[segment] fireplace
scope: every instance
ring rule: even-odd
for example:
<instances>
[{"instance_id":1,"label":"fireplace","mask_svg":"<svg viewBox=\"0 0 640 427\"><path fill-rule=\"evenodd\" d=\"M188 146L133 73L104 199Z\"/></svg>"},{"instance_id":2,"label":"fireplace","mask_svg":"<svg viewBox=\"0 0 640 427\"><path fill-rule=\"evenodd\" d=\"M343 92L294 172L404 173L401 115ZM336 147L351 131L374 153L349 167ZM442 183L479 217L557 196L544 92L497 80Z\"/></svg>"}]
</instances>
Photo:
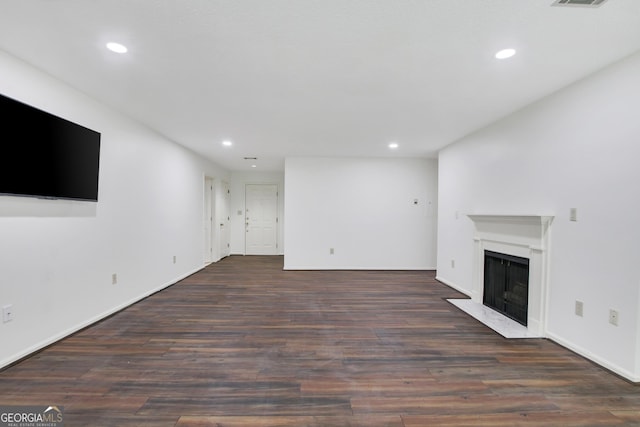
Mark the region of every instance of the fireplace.
<instances>
[{"instance_id":1,"label":"fireplace","mask_svg":"<svg viewBox=\"0 0 640 427\"><path fill-rule=\"evenodd\" d=\"M498 307L498 312L523 324L531 335L544 336L547 307L547 294L549 271L549 252L550 232L553 216L531 215L489 215L473 214L467 216L472 220L475 227L474 238L472 286L471 297L473 301L479 304L507 306L507 303L484 303L492 297L485 298L485 251L499 255L513 266L513 261L526 260L527 270L521 269L517 271L518 282L517 289L499 289L503 298L508 291L509 308L503 310ZM526 313L524 308L516 308L514 302L518 301L523 305L526 294ZM526 292L523 288L526 282ZM493 268L492 264L487 268Z\"/></svg>"},{"instance_id":2,"label":"fireplace","mask_svg":"<svg viewBox=\"0 0 640 427\"><path fill-rule=\"evenodd\" d=\"M529 259L485 250L484 261L484 277L483 304L499 312L527 327L528 301Z\"/></svg>"}]
</instances>

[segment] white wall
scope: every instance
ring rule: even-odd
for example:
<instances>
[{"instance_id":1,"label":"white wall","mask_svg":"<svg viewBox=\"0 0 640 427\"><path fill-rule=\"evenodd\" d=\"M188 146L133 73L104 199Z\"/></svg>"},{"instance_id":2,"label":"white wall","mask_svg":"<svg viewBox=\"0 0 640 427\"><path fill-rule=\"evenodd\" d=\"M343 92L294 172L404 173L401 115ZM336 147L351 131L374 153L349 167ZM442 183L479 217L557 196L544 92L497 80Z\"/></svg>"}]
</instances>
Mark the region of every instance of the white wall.
<instances>
[{"instance_id":1,"label":"white wall","mask_svg":"<svg viewBox=\"0 0 640 427\"><path fill-rule=\"evenodd\" d=\"M434 269L436 262L436 229L437 161L432 159L321 158L287 158L285 164L285 215L285 269ZM334 254L330 255L330 248L334 248ZM412 204L415 198L419 204Z\"/></svg>"},{"instance_id":2,"label":"white wall","mask_svg":"<svg viewBox=\"0 0 640 427\"><path fill-rule=\"evenodd\" d=\"M14 321L0 324L0 366L4 366L42 347L202 268L204 252L203 209L204 175L226 177L228 173L184 148L153 133L4 53L0 53L0 93L102 132L98 203L0 196L0 306L13 304ZM112 285L112 273L118 274L118 284Z\"/></svg>"},{"instance_id":3,"label":"white wall","mask_svg":"<svg viewBox=\"0 0 640 427\"><path fill-rule=\"evenodd\" d=\"M230 210L231 214L231 253L243 255L246 253L245 248L245 188L247 184L274 184L278 186L278 231L277 235L278 243L278 254L284 254L284 226L285 222L284 211L284 173L280 172L260 172L256 171L246 172L237 171L231 173L231 206Z\"/></svg>"},{"instance_id":4,"label":"white wall","mask_svg":"<svg viewBox=\"0 0 640 427\"><path fill-rule=\"evenodd\" d=\"M439 159L438 278L466 292L471 292L473 224L464 214L555 214L551 229L551 258L548 303L547 336L634 381L640 381L640 279L637 266L640 259L640 228L638 213L640 209L640 119L640 54L636 54L513 115L442 150ZM620 311L619 326L608 324L609 308ZM584 317L579 317L573 313L576 299L584 302ZM570 208L578 208L578 222L569 221Z\"/></svg>"}]
</instances>

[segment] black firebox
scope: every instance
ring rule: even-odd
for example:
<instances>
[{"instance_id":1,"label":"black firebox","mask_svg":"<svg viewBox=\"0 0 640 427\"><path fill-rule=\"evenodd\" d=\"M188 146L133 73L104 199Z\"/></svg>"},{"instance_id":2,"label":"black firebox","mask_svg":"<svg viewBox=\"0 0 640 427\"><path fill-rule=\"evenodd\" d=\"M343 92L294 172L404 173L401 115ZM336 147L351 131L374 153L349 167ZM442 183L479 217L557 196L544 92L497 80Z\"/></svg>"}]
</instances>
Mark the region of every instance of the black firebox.
<instances>
[{"instance_id":1,"label":"black firebox","mask_svg":"<svg viewBox=\"0 0 640 427\"><path fill-rule=\"evenodd\" d=\"M529 259L485 250L484 265L484 290L483 303L488 306L509 317L525 326L527 325L528 297Z\"/></svg>"}]
</instances>

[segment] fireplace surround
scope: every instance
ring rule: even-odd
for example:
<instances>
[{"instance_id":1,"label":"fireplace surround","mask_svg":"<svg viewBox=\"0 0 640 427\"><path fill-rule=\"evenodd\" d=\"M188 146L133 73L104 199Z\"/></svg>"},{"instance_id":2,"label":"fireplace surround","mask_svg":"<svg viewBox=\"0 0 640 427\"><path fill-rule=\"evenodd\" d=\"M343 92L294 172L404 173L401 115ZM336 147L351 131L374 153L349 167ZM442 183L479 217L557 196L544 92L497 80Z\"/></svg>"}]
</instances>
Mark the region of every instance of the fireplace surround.
<instances>
[{"instance_id":1,"label":"fireplace surround","mask_svg":"<svg viewBox=\"0 0 640 427\"><path fill-rule=\"evenodd\" d=\"M483 305L484 297L484 273L485 251L493 252L527 259L529 264L528 290L526 324L528 331L539 336L544 336L547 302L549 269L550 231L553 216L547 215L497 215L473 214L467 216L473 221L475 228L474 237L472 285L471 297L473 301Z\"/></svg>"}]
</instances>

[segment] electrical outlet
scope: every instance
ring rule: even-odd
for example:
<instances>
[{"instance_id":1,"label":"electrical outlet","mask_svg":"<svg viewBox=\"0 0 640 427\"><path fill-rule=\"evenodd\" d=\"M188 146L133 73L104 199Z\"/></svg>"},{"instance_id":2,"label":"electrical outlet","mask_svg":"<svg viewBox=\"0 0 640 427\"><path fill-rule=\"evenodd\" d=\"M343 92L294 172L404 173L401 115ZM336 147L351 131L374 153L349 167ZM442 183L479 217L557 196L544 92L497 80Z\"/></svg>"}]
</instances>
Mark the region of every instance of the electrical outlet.
<instances>
[{"instance_id":1,"label":"electrical outlet","mask_svg":"<svg viewBox=\"0 0 640 427\"><path fill-rule=\"evenodd\" d=\"M577 208L570 208L570 221L577 221Z\"/></svg>"},{"instance_id":2,"label":"electrical outlet","mask_svg":"<svg viewBox=\"0 0 640 427\"><path fill-rule=\"evenodd\" d=\"M3 324L12 321L14 318L13 307L10 303L10 305L6 305L2 307Z\"/></svg>"},{"instance_id":3,"label":"electrical outlet","mask_svg":"<svg viewBox=\"0 0 640 427\"><path fill-rule=\"evenodd\" d=\"M113 285L117 284L118 278L117 280L117 275L118 274L114 273L112 275L112 283Z\"/></svg>"},{"instance_id":4,"label":"electrical outlet","mask_svg":"<svg viewBox=\"0 0 640 427\"><path fill-rule=\"evenodd\" d=\"M576 300L575 303L575 314L578 316L583 317L583 302L581 301Z\"/></svg>"},{"instance_id":5,"label":"electrical outlet","mask_svg":"<svg viewBox=\"0 0 640 427\"><path fill-rule=\"evenodd\" d=\"M330 248L329 252L331 256L332 255L334 254L334 248Z\"/></svg>"},{"instance_id":6,"label":"electrical outlet","mask_svg":"<svg viewBox=\"0 0 640 427\"><path fill-rule=\"evenodd\" d=\"M451 261L451 268L455 268L455 261L453 258Z\"/></svg>"},{"instance_id":7,"label":"electrical outlet","mask_svg":"<svg viewBox=\"0 0 640 427\"><path fill-rule=\"evenodd\" d=\"M618 326L619 314L617 310L610 309L609 314L609 323L615 326Z\"/></svg>"},{"instance_id":8,"label":"electrical outlet","mask_svg":"<svg viewBox=\"0 0 640 427\"><path fill-rule=\"evenodd\" d=\"M173 259L173 264L176 264L177 258L174 254Z\"/></svg>"}]
</instances>

